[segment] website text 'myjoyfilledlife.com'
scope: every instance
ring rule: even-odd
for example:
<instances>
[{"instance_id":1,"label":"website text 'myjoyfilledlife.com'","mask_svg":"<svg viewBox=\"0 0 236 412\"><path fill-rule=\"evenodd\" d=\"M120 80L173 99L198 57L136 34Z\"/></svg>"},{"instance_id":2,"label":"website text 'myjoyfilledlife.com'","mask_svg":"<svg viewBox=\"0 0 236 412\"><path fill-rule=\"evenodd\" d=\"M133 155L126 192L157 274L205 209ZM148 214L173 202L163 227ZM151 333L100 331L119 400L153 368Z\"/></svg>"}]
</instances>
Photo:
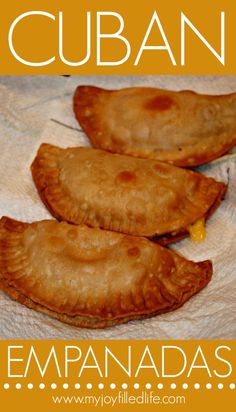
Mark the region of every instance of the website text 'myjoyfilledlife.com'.
<instances>
[{"instance_id":1,"label":"website text 'myjoyfilledlife.com'","mask_svg":"<svg viewBox=\"0 0 236 412\"><path fill-rule=\"evenodd\" d=\"M97 407L101 407L108 406L113 407L116 405L120 405L125 404L130 405L134 404L139 405L146 405L150 404L157 405L164 404L162 405L186 404L186 397L178 395L165 395L159 396L153 391L143 391L136 395L130 395L128 391L120 391L115 395L108 395L104 394L98 395L84 395L78 396L74 395L70 396L64 396L56 395L52 396L52 402L55 404L68 404L89 405Z\"/></svg>"}]
</instances>

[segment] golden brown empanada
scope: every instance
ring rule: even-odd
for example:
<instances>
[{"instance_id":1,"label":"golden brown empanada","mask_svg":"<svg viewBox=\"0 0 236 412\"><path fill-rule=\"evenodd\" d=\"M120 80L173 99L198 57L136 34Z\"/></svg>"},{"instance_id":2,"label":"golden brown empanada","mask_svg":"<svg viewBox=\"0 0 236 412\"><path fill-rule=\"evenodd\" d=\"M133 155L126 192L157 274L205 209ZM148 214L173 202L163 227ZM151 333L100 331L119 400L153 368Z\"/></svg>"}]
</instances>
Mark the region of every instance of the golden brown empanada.
<instances>
[{"instance_id":1,"label":"golden brown empanada","mask_svg":"<svg viewBox=\"0 0 236 412\"><path fill-rule=\"evenodd\" d=\"M0 287L14 299L32 308L70 324L83 327L96 328L106 327L126 322L132 319L147 317L173 310L179 307L208 283L212 274L212 266L210 261L196 263L188 261L174 252L164 248L144 238L125 235L104 230L72 225L65 222L60 223L52 220L38 222L30 224L22 223L5 217L0 220Z\"/></svg>"},{"instance_id":2,"label":"golden brown empanada","mask_svg":"<svg viewBox=\"0 0 236 412\"><path fill-rule=\"evenodd\" d=\"M142 159L110 153L105 151L84 147L63 149L43 143L32 165L33 179L44 203L56 218L76 224L82 224L134 235L151 237L155 236L162 237L163 243L168 243L185 235L189 225L208 215L217 206L225 191L225 185L193 171L183 169L153 160Z\"/></svg>"},{"instance_id":3,"label":"golden brown empanada","mask_svg":"<svg viewBox=\"0 0 236 412\"><path fill-rule=\"evenodd\" d=\"M74 97L74 111L77 119L93 144L97 147L113 152L127 154L138 157L155 159L181 166L193 166L205 163L222 155L236 144L236 93L218 96L201 95L191 91L176 92L151 88L144 88L140 87L111 91L91 86L79 86L76 91Z\"/></svg>"}]
</instances>

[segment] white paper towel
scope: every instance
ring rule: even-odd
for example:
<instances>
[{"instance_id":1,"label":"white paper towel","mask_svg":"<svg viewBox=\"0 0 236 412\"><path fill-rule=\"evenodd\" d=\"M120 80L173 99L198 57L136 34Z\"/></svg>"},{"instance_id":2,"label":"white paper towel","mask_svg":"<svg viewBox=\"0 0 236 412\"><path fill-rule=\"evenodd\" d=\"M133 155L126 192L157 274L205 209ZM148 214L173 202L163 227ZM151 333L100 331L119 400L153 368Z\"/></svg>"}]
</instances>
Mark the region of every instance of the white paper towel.
<instances>
[{"instance_id":1,"label":"white paper towel","mask_svg":"<svg viewBox=\"0 0 236 412\"><path fill-rule=\"evenodd\" d=\"M0 216L5 215L28 222L52 217L41 202L32 181L29 168L39 146L43 141L63 147L83 145L89 145L88 141L74 118L72 107L72 97L77 84L90 84L110 88L118 88L136 85L153 86L177 90L186 88L209 94L229 93L236 90L236 76L101 76L77 76L66 78L58 76L2 76L0 80ZM172 246L187 258L198 261L211 258L214 266L213 278L207 287L179 309L174 312L146 320L132 322L105 330L89 330L72 327L28 309L7 297L4 293L0 291L0 338L5 339L197 339L236 338L236 154L231 154L200 168L202 172L229 183L226 198L207 224L207 239L202 243L196 244L186 239Z\"/></svg>"}]
</instances>

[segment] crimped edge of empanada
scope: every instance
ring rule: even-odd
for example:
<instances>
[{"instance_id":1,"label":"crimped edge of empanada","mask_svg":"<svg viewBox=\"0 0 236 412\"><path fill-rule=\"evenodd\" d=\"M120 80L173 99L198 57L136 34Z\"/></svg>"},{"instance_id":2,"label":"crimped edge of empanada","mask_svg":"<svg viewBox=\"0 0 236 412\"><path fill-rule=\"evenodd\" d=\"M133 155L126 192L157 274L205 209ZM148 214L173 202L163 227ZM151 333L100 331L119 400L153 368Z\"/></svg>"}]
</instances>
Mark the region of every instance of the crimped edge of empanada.
<instances>
[{"instance_id":1,"label":"crimped edge of empanada","mask_svg":"<svg viewBox=\"0 0 236 412\"><path fill-rule=\"evenodd\" d=\"M171 312L181 307L191 298L199 292L199 290L192 294L179 304L173 306L169 309L161 310L143 315L136 314L130 315L126 317L117 318L109 320L102 320L98 318L75 315L76 316L68 316L67 314L59 313L53 311L44 306L40 305L24 295L15 288L10 286L0 277L0 290L6 293L9 297L18 302L31 309L39 312L69 325L82 328L95 329L102 329L111 327L126 323L130 321L147 319L166 313ZM206 276L206 282L202 285L202 289L207 285L211 278L209 275L211 271L211 265L209 260L204 262L200 262L201 267Z\"/></svg>"},{"instance_id":2,"label":"crimped edge of empanada","mask_svg":"<svg viewBox=\"0 0 236 412\"><path fill-rule=\"evenodd\" d=\"M73 98L73 108L75 116L80 125L88 137L91 142L95 147L103 149L109 151L113 153L126 154L130 154L137 157L142 157L137 154L129 153L125 148L121 148L120 149L118 145L115 150L104 137L104 141L101 141L100 136L104 134L102 129L101 120L99 116L99 110L98 99L99 95L104 94L110 94L117 91L113 90L108 90L94 86L78 86L75 91Z\"/></svg>"},{"instance_id":3,"label":"crimped edge of empanada","mask_svg":"<svg viewBox=\"0 0 236 412\"><path fill-rule=\"evenodd\" d=\"M40 147L31 167L32 176L40 197L45 206L56 219L60 221L65 220L70 223L74 224L78 222L87 224L89 226L93 226L92 222L84 221L83 211L79 208L77 204L67 191L63 189L59 181L59 173L58 154L65 149L43 143ZM206 215L200 215L195 219L197 220L201 218L207 219L219 205L225 193L227 186L222 182L218 182L213 179L212 180L213 185L209 186L208 182L212 178L205 178L203 185L203 190L207 192L211 189L211 194L214 200L205 214ZM155 234L155 232L148 234L139 234L151 238L156 237L157 242L164 245L167 244L172 243L185 237L188 235L188 231L186 227L182 227L173 234L169 233L166 237L165 234L159 236ZM122 233L133 234L125 230L127 228L122 228ZM105 227L107 231L112 229Z\"/></svg>"},{"instance_id":4,"label":"crimped edge of empanada","mask_svg":"<svg viewBox=\"0 0 236 412\"><path fill-rule=\"evenodd\" d=\"M179 241L189 236L189 231L185 228L184 228L177 233L169 233L165 235L159 236L155 236L151 239L163 246ZM224 198L227 189L226 185L222 183L221 189L215 201L204 216L203 217L205 221L207 221L219 206Z\"/></svg>"},{"instance_id":5,"label":"crimped edge of empanada","mask_svg":"<svg viewBox=\"0 0 236 412\"><path fill-rule=\"evenodd\" d=\"M143 311L139 312L131 312L128 314L114 316L110 319L93 316L84 316L80 314L71 315L57 312L35 301L20 291L12 284L8 282L8 274L9 274L7 265L8 241L7 236L10 235L11 241L14 241L14 234L16 234L16 245L19 234L25 231L30 224L19 222L7 217L2 217L0 221L0 288L12 299L30 308L68 324L85 328L96 329L109 327L128 322L128 321L148 318L175 310L183 305L188 300L206 286L212 277L212 264L210 260L196 263L195 264L201 272L198 284L195 285L195 289L187 290L183 291L183 298L179 301L175 301L175 299L172 295L172 302L164 308L154 311L150 311L147 307L147 312ZM173 250L172 254L176 254Z\"/></svg>"},{"instance_id":6,"label":"crimped edge of empanada","mask_svg":"<svg viewBox=\"0 0 236 412\"><path fill-rule=\"evenodd\" d=\"M100 110L98 102L99 95L105 94L112 95L112 93L118 93L120 90L110 90L101 88L94 86L88 86L84 85L76 88L73 99L73 108L75 116L80 125L93 145L97 148L103 149L114 153L125 154L135 157L158 160L178 166L183 167L192 167L201 165L209 162L223 155L236 145L236 135L232 135L231 141L225 144L220 146L218 150L214 147L214 153L202 153L196 154L188 153L188 148L182 148L181 158L179 158L174 155L162 160L158 155L158 151L155 152L152 150L147 149L143 150L135 147L129 148L114 143L107 139L102 127L99 111ZM182 91L172 93L190 93L196 95L200 94L189 90L184 90ZM209 98L213 98L216 96L206 95L201 95ZM221 95L221 97L233 95L234 93L226 95ZM187 154L182 157L184 150ZM125 91L127 89L121 89L121 91Z\"/></svg>"}]
</instances>

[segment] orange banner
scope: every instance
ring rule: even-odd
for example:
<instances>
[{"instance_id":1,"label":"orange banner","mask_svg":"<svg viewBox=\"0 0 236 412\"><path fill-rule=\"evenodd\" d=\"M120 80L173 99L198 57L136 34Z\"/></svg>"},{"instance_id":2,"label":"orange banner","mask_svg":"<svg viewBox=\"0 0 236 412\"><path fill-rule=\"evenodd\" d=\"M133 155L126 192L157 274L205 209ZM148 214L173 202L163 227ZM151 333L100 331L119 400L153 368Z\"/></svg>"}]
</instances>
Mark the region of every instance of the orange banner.
<instances>
[{"instance_id":1,"label":"orange banner","mask_svg":"<svg viewBox=\"0 0 236 412\"><path fill-rule=\"evenodd\" d=\"M145 411L153 411L163 407L165 411L174 410L199 411L199 407L206 410L210 407L217 411L223 408L228 411L233 411L235 406L236 376L236 341L121 341L79 341L2 341L0 345L1 367L0 386L1 406L7 405L7 411L20 410L29 411L33 409L40 412L43 408L49 410L90 410L95 407L104 410L136 410L142 406Z\"/></svg>"},{"instance_id":2,"label":"orange banner","mask_svg":"<svg viewBox=\"0 0 236 412\"><path fill-rule=\"evenodd\" d=\"M234 40L236 36L236 8L234 0L225 0L191 1L181 0L177 2L152 0L135 2L131 1L105 0L98 1L82 0L78 2L38 0L32 1L23 0L18 3L10 1L2 6L0 32L0 74L155 74L165 73L178 74L208 73L213 74L234 74L236 69L236 56Z\"/></svg>"}]
</instances>

